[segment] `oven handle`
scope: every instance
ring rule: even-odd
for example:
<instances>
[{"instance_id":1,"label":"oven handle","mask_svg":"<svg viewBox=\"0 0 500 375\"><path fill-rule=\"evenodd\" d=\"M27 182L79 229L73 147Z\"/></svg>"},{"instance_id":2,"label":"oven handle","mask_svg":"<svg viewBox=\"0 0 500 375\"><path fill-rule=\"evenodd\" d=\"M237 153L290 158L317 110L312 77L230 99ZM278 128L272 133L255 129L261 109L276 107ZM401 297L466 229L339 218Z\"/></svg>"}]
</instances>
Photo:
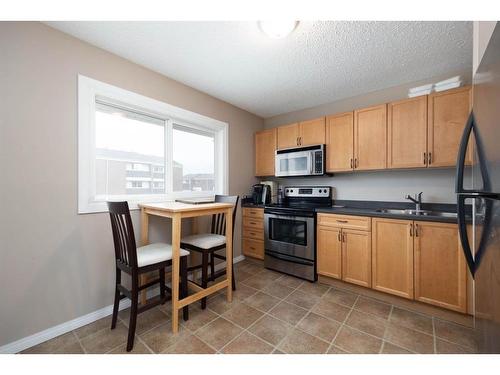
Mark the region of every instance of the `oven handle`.
<instances>
[{"instance_id":1,"label":"oven handle","mask_svg":"<svg viewBox=\"0 0 500 375\"><path fill-rule=\"evenodd\" d=\"M274 253L266 252L265 255L280 260L303 265L309 265L309 266L313 264L313 262L304 261L297 259L285 256L275 255Z\"/></svg>"},{"instance_id":2,"label":"oven handle","mask_svg":"<svg viewBox=\"0 0 500 375\"><path fill-rule=\"evenodd\" d=\"M266 218L276 218L294 220L298 218L304 218L309 219L314 217L314 213L311 214L311 216L299 215L290 216L288 215L283 215L282 211L269 209L266 209L264 216Z\"/></svg>"}]
</instances>

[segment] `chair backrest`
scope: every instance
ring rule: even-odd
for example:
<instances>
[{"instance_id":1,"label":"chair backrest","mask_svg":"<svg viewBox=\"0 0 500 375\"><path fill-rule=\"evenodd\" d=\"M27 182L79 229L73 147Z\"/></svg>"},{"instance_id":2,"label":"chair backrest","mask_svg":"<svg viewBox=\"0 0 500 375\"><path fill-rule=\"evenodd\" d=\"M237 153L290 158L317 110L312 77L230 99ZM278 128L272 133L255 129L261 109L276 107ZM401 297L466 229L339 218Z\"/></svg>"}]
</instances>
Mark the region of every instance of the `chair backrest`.
<instances>
[{"instance_id":1,"label":"chair backrest","mask_svg":"<svg viewBox=\"0 0 500 375\"><path fill-rule=\"evenodd\" d=\"M212 215L211 233L215 234L226 235L226 225L225 214L218 214ZM229 203L233 204L232 221L232 233L234 238L235 219L239 197L238 195L234 196L219 195L215 195L215 202L220 203Z\"/></svg>"},{"instance_id":2,"label":"chair backrest","mask_svg":"<svg viewBox=\"0 0 500 375\"><path fill-rule=\"evenodd\" d=\"M115 251L115 257L117 261L122 263L127 266L132 267L137 267L137 252L135 238L128 203L124 201L122 202L107 202L111 221Z\"/></svg>"}]
</instances>

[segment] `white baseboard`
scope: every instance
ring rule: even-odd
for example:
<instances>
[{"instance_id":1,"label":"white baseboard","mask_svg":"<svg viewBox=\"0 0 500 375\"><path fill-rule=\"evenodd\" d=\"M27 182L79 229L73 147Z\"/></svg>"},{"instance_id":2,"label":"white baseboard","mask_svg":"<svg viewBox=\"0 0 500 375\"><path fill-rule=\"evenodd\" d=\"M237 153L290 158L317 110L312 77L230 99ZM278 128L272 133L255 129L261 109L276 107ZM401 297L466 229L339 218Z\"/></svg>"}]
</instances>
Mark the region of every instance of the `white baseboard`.
<instances>
[{"instance_id":1,"label":"white baseboard","mask_svg":"<svg viewBox=\"0 0 500 375\"><path fill-rule=\"evenodd\" d=\"M12 354L17 353L61 335L96 321L112 314L113 308L113 304L90 313L47 329L42 331L7 344L0 347L0 354ZM127 309L130 305L130 299L125 299L120 302L119 310ZM159 288L148 290L148 299L159 294ZM242 255L241 255L233 259L233 263L238 263L246 258ZM221 269L224 265L224 263L215 265L216 270Z\"/></svg>"}]
</instances>

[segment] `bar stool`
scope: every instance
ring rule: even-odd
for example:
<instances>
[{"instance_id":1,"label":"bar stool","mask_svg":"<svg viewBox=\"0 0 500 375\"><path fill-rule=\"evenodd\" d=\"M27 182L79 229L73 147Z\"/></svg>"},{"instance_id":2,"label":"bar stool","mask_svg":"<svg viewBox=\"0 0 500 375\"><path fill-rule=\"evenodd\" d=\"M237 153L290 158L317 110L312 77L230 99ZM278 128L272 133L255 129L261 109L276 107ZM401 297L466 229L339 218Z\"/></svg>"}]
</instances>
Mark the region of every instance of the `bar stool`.
<instances>
[{"instance_id":1,"label":"bar stool","mask_svg":"<svg viewBox=\"0 0 500 375\"><path fill-rule=\"evenodd\" d=\"M128 203L124 202L107 202L110 216L114 243L116 264L116 282L111 329L115 329L116 325L120 300L127 297L131 300L130 320L128 334L127 351L131 351L133 347L136 327L137 315L167 301L166 290L171 291L165 284L165 269L172 264L172 248L170 244L162 243L155 243L140 247L136 247L135 238ZM180 293L181 298L187 297L188 292L187 279L187 258L189 252L181 248L180 269L181 276ZM144 305L138 306L140 291L150 287L158 283L160 287L160 296L152 299ZM151 271L158 271L159 277L143 285L139 285L139 277ZM121 271L131 275L131 291L121 284ZM188 321L189 315L187 305L183 309L183 319Z\"/></svg>"},{"instance_id":2,"label":"bar stool","mask_svg":"<svg viewBox=\"0 0 500 375\"><path fill-rule=\"evenodd\" d=\"M181 238L181 247L193 251L198 252L202 254L202 263L188 268L188 272L202 268L202 288L207 288L208 280L213 281L226 273L225 269L219 271L215 274L215 259L227 260L225 255L215 253L226 247L226 226L225 215L221 213L222 214L212 215L211 232L203 234L195 234ZM215 195L215 202L225 203L229 203L233 204L232 221L232 232L234 237L235 218L239 196L233 196ZM235 290L236 286L233 266L232 271L232 289ZM201 303L202 310L206 308L206 304L207 298L202 298ZM211 269L210 278L208 276L208 268L209 264Z\"/></svg>"}]
</instances>

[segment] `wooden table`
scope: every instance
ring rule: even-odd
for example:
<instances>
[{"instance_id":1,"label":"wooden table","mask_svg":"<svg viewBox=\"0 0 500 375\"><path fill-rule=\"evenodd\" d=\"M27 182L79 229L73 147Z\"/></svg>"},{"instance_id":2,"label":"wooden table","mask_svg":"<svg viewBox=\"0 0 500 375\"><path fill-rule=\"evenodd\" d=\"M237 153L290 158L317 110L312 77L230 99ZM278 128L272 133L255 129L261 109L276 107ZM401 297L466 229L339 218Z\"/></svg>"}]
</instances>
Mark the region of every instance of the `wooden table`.
<instances>
[{"instance_id":1,"label":"wooden table","mask_svg":"<svg viewBox=\"0 0 500 375\"><path fill-rule=\"evenodd\" d=\"M165 202L161 203L155 203L139 204L141 211L141 246L148 245L148 227L150 215L171 218L172 232L172 311L172 329L174 333L178 333L178 310L207 296L216 292L221 289L226 288L228 302L232 302L232 264L231 260L233 256L232 241L232 215L233 205L229 203L216 203L188 204L177 202ZM214 214L225 213L226 229L226 279L211 286L205 289L190 281L188 281L190 288L196 292L183 299L179 300L179 287L180 251L181 229L181 220L184 218L190 218Z\"/></svg>"}]
</instances>

